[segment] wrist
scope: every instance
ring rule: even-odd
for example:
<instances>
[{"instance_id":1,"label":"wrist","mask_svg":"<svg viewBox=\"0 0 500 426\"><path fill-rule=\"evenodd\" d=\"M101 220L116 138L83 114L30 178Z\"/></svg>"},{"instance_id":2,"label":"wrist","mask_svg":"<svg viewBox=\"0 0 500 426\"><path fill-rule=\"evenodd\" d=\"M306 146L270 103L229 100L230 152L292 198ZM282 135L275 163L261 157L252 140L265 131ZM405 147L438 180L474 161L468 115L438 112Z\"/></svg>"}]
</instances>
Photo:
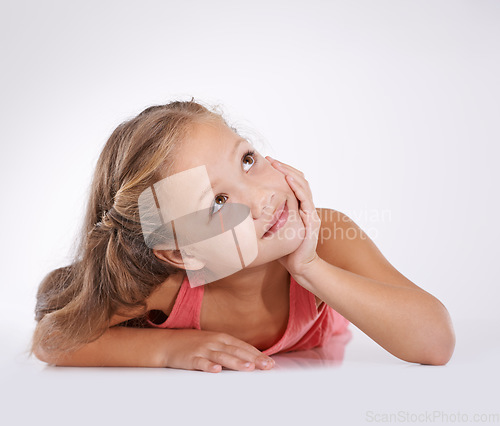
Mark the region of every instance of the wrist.
<instances>
[{"instance_id":1,"label":"wrist","mask_svg":"<svg viewBox=\"0 0 500 426\"><path fill-rule=\"evenodd\" d=\"M174 341L175 331L177 330L171 329L166 328L158 330L161 331L161 337L157 339L157 344L154 351L155 365L158 367L165 368L170 366L171 359L173 350L175 351Z\"/></svg>"},{"instance_id":2,"label":"wrist","mask_svg":"<svg viewBox=\"0 0 500 426\"><path fill-rule=\"evenodd\" d=\"M321 263L324 263L324 260L319 257L316 252L315 257L310 261L302 265L300 269L296 273L292 274L297 282L302 282L306 283L310 281L313 276L315 271L320 267Z\"/></svg>"}]
</instances>

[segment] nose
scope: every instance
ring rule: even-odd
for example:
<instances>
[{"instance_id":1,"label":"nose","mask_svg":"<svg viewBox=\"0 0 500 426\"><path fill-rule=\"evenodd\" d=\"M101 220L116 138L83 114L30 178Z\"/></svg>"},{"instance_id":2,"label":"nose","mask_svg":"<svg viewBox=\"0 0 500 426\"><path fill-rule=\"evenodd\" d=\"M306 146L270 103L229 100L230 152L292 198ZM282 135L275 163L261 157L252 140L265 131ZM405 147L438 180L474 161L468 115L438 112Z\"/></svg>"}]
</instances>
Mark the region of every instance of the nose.
<instances>
[{"instance_id":1,"label":"nose","mask_svg":"<svg viewBox=\"0 0 500 426\"><path fill-rule=\"evenodd\" d=\"M263 217L269 216L273 213L272 209L275 193L272 189L264 187L256 187L258 188L253 188L250 195L251 211L253 219L257 220Z\"/></svg>"}]
</instances>

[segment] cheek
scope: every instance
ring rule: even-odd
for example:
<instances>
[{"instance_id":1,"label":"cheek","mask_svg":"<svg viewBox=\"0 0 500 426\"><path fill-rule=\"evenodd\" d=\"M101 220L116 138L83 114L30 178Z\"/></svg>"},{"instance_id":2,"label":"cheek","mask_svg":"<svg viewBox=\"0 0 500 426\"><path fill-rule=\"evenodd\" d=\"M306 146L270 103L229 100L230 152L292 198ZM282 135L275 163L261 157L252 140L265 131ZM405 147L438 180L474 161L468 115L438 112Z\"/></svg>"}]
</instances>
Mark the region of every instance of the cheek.
<instances>
[{"instance_id":1,"label":"cheek","mask_svg":"<svg viewBox=\"0 0 500 426\"><path fill-rule=\"evenodd\" d=\"M264 158L264 163L262 169L264 174L266 174L268 178L271 178L276 179L283 175L284 178L284 175L274 167L266 160Z\"/></svg>"},{"instance_id":2,"label":"cheek","mask_svg":"<svg viewBox=\"0 0 500 426\"><path fill-rule=\"evenodd\" d=\"M267 164L263 169L262 177L264 182L273 184L274 185L284 192L293 193L293 192L286 179L284 174L276 169L265 160Z\"/></svg>"},{"instance_id":3,"label":"cheek","mask_svg":"<svg viewBox=\"0 0 500 426\"><path fill-rule=\"evenodd\" d=\"M305 229L302 221L300 218L290 217L287 226L278 231L278 234L269 239L258 239L258 253L256 259L248 266L252 267L264 264L268 262L276 260L292 253L301 245L304 237Z\"/></svg>"}]
</instances>

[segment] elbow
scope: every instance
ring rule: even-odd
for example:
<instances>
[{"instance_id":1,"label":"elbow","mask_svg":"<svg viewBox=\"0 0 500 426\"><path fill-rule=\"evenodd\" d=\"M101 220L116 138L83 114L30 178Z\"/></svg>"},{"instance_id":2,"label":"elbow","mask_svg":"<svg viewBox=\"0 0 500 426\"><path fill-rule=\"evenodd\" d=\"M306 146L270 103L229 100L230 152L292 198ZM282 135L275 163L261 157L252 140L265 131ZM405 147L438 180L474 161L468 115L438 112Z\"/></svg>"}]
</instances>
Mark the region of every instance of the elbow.
<instances>
[{"instance_id":1,"label":"elbow","mask_svg":"<svg viewBox=\"0 0 500 426\"><path fill-rule=\"evenodd\" d=\"M55 361L54 357L49 355L44 349L39 346L35 348L34 348L32 352L38 360L39 360L48 364L55 365Z\"/></svg>"},{"instance_id":2,"label":"elbow","mask_svg":"<svg viewBox=\"0 0 500 426\"><path fill-rule=\"evenodd\" d=\"M439 343L434 350L433 356L428 364L432 365L446 365L449 361L454 353L455 345L455 335L453 329L451 329L448 335Z\"/></svg>"},{"instance_id":3,"label":"elbow","mask_svg":"<svg viewBox=\"0 0 500 426\"><path fill-rule=\"evenodd\" d=\"M401 356L395 355L399 358L405 361L425 365L445 366L449 362L454 352L455 344L455 335L452 329L442 333L440 339L428 339L423 343L419 344L419 348L415 349L404 355Z\"/></svg>"},{"instance_id":4,"label":"elbow","mask_svg":"<svg viewBox=\"0 0 500 426\"><path fill-rule=\"evenodd\" d=\"M429 334L429 338L426 344L427 351L423 361L421 364L442 366L447 364L450 360L454 352L456 341L456 337L453 325L448 312L442 303L441 319L438 321Z\"/></svg>"},{"instance_id":5,"label":"elbow","mask_svg":"<svg viewBox=\"0 0 500 426\"><path fill-rule=\"evenodd\" d=\"M420 364L427 365L445 366L450 360L453 354L455 345L454 340L452 342L450 338L450 342L434 348L431 355L427 356L424 362Z\"/></svg>"},{"instance_id":6,"label":"elbow","mask_svg":"<svg viewBox=\"0 0 500 426\"><path fill-rule=\"evenodd\" d=\"M32 352L38 360L42 361L43 362L49 363L47 355L43 350L42 348L38 347L36 347Z\"/></svg>"},{"instance_id":7,"label":"elbow","mask_svg":"<svg viewBox=\"0 0 500 426\"><path fill-rule=\"evenodd\" d=\"M426 365L444 366L449 362L453 354L454 350L454 344L450 344L434 350L432 354L424 358L424 361L420 362L421 364Z\"/></svg>"},{"instance_id":8,"label":"elbow","mask_svg":"<svg viewBox=\"0 0 500 426\"><path fill-rule=\"evenodd\" d=\"M425 327L421 327L416 334L402 356L395 355L405 361L425 365L431 365L442 366L447 364L450 360L454 352L456 340L454 329L449 314L443 304L439 303L439 307L434 311L438 314L431 319Z\"/></svg>"}]
</instances>

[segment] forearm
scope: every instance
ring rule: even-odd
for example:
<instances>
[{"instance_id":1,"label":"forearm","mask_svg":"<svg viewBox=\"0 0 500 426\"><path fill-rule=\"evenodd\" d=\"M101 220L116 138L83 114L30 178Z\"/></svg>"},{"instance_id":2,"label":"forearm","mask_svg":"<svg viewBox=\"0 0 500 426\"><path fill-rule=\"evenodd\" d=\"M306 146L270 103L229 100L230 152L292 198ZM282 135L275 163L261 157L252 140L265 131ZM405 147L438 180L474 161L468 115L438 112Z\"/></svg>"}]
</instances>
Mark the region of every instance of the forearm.
<instances>
[{"instance_id":1,"label":"forearm","mask_svg":"<svg viewBox=\"0 0 500 426\"><path fill-rule=\"evenodd\" d=\"M425 364L445 364L453 352L455 340L452 324L447 310L438 299L421 289L408 288L384 283L358 275L332 265L319 258L302 276L294 277L301 285L313 293L342 315L389 352L403 360Z\"/></svg>"},{"instance_id":2,"label":"forearm","mask_svg":"<svg viewBox=\"0 0 500 426\"><path fill-rule=\"evenodd\" d=\"M115 326L108 329L101 337L77 350L58 357L48 355L40 351L35 351L35 355L41 360L48 363L61 366L104 367L163 367L162 363L165 358L164 350L168 344L169 333L176 330L160 329L145 329L119 326Z\"/></svg>"}]
</instances>

